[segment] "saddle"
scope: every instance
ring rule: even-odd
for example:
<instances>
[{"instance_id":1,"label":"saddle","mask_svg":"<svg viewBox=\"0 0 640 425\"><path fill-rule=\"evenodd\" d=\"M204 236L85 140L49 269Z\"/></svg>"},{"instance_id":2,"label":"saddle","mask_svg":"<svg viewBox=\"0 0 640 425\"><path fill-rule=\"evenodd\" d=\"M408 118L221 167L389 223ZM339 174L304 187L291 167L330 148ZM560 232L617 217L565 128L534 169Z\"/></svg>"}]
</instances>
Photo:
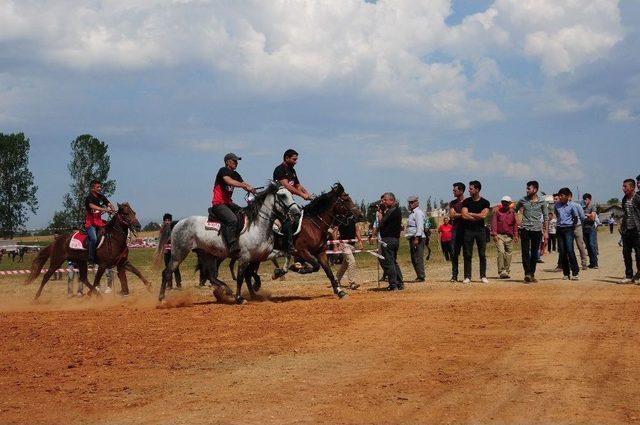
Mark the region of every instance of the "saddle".
<instances>
[{"instance_id":1,"label":"saddle","mask_svg":"<svg viewBox=\"0 0 640 425\"><path fill-rule=\"evenodd\" d=\"M69 248L77 250L88 250L88 236L86 232L79 231L75 231L72 235L69 244ZM104 241L104 231L101 227L98 231L98 243L96 249L100 248Z\"/></svg>"},{"instance_id":2,"label":"saddle","mask_svg":"<svg viewBox=\"0 0 640 425\"><path fill-rule=\"evenodd\" d=\"M205 230L214 230L220 232L222 228L223 224L216 215L213 211L212 206L208 210L208 218L205 224ZM243 209L240 209L236 214L237 221L239 225L236 228L236 237L239 237L240 233L244 230L248 223L248 219Z\"/></svg>"}]
</instances>

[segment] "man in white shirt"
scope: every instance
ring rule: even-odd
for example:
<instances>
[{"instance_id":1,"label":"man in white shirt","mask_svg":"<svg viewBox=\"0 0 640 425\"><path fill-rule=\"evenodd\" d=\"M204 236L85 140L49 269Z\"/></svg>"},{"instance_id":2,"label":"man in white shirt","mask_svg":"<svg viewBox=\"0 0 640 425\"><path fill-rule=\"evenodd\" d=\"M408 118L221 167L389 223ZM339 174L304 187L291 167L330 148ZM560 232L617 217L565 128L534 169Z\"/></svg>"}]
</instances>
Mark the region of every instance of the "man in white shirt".
<instances>
[{"instance_id":1,"label":"man in white shirt","mask_svg":"<svg viewBox=\"0 0 640 425\"><path fill-rule=\"evenodd\" d=\"M410 196L408 199L408 207L411 212L408 219L405 235L409 242L412 264L417 276L414 282L424 282L425 278L424 255L426 239L425 228L425 214L419 207L419 200L417 196Z\"/></svg>"}]
</instances>

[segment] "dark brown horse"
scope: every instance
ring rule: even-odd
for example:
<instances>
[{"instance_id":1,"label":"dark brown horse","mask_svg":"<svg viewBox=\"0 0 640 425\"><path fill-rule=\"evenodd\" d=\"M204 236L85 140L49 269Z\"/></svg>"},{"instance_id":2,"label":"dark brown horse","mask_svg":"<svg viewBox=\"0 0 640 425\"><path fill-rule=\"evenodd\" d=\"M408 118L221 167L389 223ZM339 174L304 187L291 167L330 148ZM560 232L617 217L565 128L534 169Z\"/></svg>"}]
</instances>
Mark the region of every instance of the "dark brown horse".
<instances>
[{"instance_id":1,"label":"dark brown horse","mask_svg":"<svg viewBox=\"0 0 640 425\"><path fill-rule=\"evenodd\" d=\"M295 252L294 256L298 260L303 260L312 266L311 272L318 272L321 266L330 281L335 294L342 298L348 294L340 288L331 269L326 252L327 247L326 243L330 228L336 225L345 224L350 220L358 221L363 217L361 212L340 183L336 183L329 192L322 194L305 207L300 232L294 238ZM252 297L254 291L259 289L260 281L257 271L260 263L252 263L242 271L238 271L237 279L244 278ZM277 256L284 256L283 252L274 251L274 255L270 256L274 261ZM282 275L284 272L275 275L275 278ZM233 272L233 259L230 265ZM254 283L250 283L253 277Z\"/></svg>"},{"instance_id":2,"label":"dark brown horse","mask_svg":"<svg viewBox=\"0 0 640 425\"><path fill-rule=\"evenodd\" d=\"M37 278L46 262L50 257L49 268L43 278L35 297L36 301L39 298L45 285L55 271L61 267L65 260L70 260L78 266L79 272L79 278L89 289L89 294L93 293L100 295L97 290L102 276L106 269L115 267L121 284L121 291L122 295L128 295L129 290L125 271L130 271L140 278L149 290L151 283L128 261L128 249L127 242L129 230L139 231L141 227L135 212L128 203L118 204L117 211L98 235L98 242L104 235L104 242L96 249L98 269L92 286L88 281L87 276L88 251L70 248L70 240L74 234L63 234L56 238L53 243L42 249L33 261L30 274L25 283L31 283Z\"/></svg>"}]
</instances>

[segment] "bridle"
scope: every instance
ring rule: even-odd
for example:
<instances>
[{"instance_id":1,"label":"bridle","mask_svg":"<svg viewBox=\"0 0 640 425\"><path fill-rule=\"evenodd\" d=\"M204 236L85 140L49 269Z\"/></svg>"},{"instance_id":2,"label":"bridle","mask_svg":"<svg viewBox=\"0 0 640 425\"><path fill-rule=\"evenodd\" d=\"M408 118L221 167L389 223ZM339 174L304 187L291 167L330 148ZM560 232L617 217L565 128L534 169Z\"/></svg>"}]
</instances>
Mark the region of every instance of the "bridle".
<instances>
[{"instance_id":1,"label":"bridle","mask_svg":"<svg viewBox=\"0 0 640 425\"><path fill-rule=\"evenodd\" d=\"M311 218L311 222L319 229L323 228L314 220L317 219L328 228L329 228L336 224L341 225L345 225L349 223L349 221L355 218L355 215L351 209L347 206L345 201L341 198L346 194L337 195L337 198L329 212L333 214L331 218L329 223L320 216L314 217ZM338 208L342 208L343 210L348 212L346 214L338 212Z\"/></svg>"},{"instance_id":2,"label":"bridle","mask_svg":"<svg viewBox=\"0 0 640 425\"><path fill-rule=\"evenodd\" d=\"M290 209L298 204L294 201L289 204L285 203L278 195L278 192L282 189L278 189L274 194L274 200L275 204L273 209L271 210L269 215L266 211L263 210L264 203L260 208L258 212L260 217L271 222L273 222L277 219L284 222L285 221L291 219L290 215ZM279 212L276 206L280 207L283 212Z\"/></svg>"},{"instance_id":3,"label":"bridle","mask_svg":"<svg viewBox=\"0 0 640 425\"><path fill-rule=\"evenodd\" d=\"M129 230L132 232L135 237L137 234L133 225L130 221L126 219L124 214L120 211L120 207L116 212L114 216L114 219L115 217L117 223L122 223L125 227L126 228L118 230L124 235L127 236Z\"/></svg>"}]
</instances>

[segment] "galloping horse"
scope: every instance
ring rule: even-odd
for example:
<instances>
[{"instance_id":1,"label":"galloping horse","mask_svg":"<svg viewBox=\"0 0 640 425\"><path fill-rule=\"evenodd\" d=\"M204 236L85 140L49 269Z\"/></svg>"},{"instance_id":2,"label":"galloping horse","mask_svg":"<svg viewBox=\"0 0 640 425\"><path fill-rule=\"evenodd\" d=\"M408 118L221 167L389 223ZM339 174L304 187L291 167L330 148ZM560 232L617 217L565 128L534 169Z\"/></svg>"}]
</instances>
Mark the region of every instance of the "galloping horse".
<instances>
[{"instance_id":1,"label":"galloping horse","mask_svg":"<svg viewBox=\"0 0 640 425\"><path fill-rule=\"evenodd\" d=\"M237 259L241 269L247 264L257 261L264 261L273 250L274 240L272 227L276 219L285 220L290 216L299 217L301 213L301 209L294 201L290 192L280 184L271 182L266 189L258 194L252 204L245 209L246 219L246 224L239 236L240 253ZM172 254L171 261L164 271L159 297L160 302L164 299L167 284L173 272L193 249L197 248L221 260L228 256L227 245L218 231L205 229L207 218L203 216L191 216L179 221L171 232L171 240ZM236 303L245 302L241 295L242 280L237 280ZM168 240L168 232L164 232L159 240L157 256ZM248 291L254 292L251 286Z\"/></svg>"},{"instance_id":2,"label":"galloping horse","mask_svg":"<svg viewBox=\"0 0 640 425\"><path fill-rule=\"evenodd\" d=\"M31 283L38 277L46 261L50 258L49 268L45 274L35 297L36 301L39 298L45 285L55 271L61 267L65 260L70 260L78 266L80 279L89 289L89 294L94 293L99 294L96 289L99 285L102 276L106 269L116 267L118 276L121 283L121 293L128 296L129 290L125 271L130 271L140 278L149 289L152 284L128 261L128 252L127 239L129 230L139 231L141 227L135 212L128 203L118 204L118 210L105 226L103 236L104 240L97 249L97 261L98 267L93 286L88 282L87 271L88 251L84 249L75 249L70 247L70 243L74 234L64 234L55 239L53 243L43 248L33 261L30 274L25 283Z\"/></svg>"},{"instance_id":3,"label":"galloping horse","mask_svg":"<svg viewBox=\"0 0 640 425\"><path fill-rule=\"evenodd\" d=\"M330 191L319 196L305 207L300 232L293 238L296 251L295 256L309 263L313 266L312 272L317 272L321 266L330 281L334 294L341 298L347 296L347 292L341 289L332 272L326 252L327 245L326 243L330 228L336 225L344 224L349 220L358 220L362 218L362 213L344 189L340 183L335 183ZM255 290L259 289L260 281L257 272L260 262L253 262L243 272L239 268L237 279L243 279L247 282L247 286ZM285 250L274 250L269 258L278 266L276 258L286 256ZM251 283L251 277L256 280L256 288ZM276 276L286 273L286 271L280 274L276 270ZM233 259L230 268L233 270Z\"/></svg>"}]
</instances>

